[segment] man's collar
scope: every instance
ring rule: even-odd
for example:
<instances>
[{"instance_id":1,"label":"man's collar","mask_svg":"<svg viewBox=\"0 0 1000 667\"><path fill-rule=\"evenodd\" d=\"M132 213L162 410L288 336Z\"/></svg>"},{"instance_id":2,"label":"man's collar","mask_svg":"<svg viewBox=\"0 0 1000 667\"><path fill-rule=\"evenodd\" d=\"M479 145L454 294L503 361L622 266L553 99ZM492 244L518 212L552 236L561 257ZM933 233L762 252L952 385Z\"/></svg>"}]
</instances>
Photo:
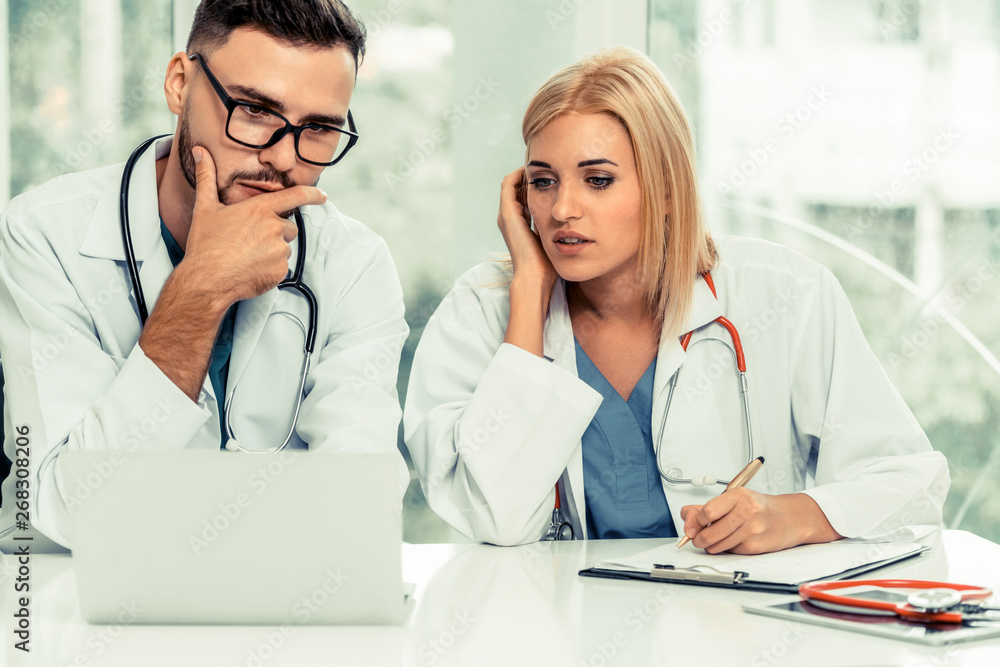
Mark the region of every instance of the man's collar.
<instances>
[{"instance_id":1,"label":"man's collar","mask_svg":"<svg viewBox=\"0 0 1000 667\"><path fill-rule=\"evenodd\" d=\"M128 212L130 231L137 261L142 261L161 240L159 225L156 161L168 155L172 144L172 137L166 137L154 143L152 150L147 149L136 162L130 179ZM125 261L120 221L120 210L121 176L124 171L124 162L117 175L101 194L92 216L88 230L80 249L81 254L91 257L121 261Z\"/></svg>"},{"instance_id":2,"label":"man's collar","mask_svg":"<svg viewBox=\"0 0 1000 667\"><path fill-rule=\"evenodd\" d=\"M723 314L721 306L718 300L711 290L703 276L698 276L694 285L690 309L685 319L684 325L679 333L682 335L700 328L711 322Z\"/></svg>"}]
</instances>

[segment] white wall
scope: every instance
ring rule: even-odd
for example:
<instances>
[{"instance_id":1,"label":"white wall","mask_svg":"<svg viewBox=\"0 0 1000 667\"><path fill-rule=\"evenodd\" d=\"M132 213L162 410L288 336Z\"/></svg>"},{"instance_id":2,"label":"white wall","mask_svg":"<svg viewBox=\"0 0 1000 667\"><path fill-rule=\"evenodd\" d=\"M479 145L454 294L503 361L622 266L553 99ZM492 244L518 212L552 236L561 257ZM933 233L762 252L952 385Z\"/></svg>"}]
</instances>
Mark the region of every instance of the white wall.
<instances>
[{"instance_id":1,"label":"white wall","mask_svg":"<svg viewBox=\"0 0 1000 667\"><path fill-rule=\"evenodd\" d=\"M199 3L198 0L173 0L173 33L174 51L184 51L196 8Z\"/></svg>"}]
</instances>

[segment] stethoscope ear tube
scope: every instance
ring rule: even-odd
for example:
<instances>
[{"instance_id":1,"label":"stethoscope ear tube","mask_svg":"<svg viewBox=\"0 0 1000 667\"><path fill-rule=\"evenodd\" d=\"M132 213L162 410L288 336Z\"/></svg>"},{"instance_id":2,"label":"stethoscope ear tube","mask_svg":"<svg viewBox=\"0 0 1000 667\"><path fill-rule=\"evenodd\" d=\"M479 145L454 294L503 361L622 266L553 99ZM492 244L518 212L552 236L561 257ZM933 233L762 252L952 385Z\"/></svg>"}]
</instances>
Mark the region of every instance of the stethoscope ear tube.
<instances>
[{"instance_id":1,"label":"stethoscope ear tube","mask_svg":"<svg viewBox=\"0 0 1000 667\"><path fill-rule=\"evenodd\" d=\"M165 134L149 138L143 142L132 152L125 165L120 189L119 210L119 219L126 265L131 280L133 293L136 302L141 328L145 325L148 318L148 311L139 279L138 272L130 230L130 220L128 210L130 182L135 165L141 156L154 142L170 135Z\"/></svg>"},{"instance_id":2,"label":"stethoscope ear tube","mask_svg":"<svg viewBox=\"0 0 1000 667\"><path fill-rule=\"evenodd\" d=\"M302 275L304 268L306 241L306 231L303 217L300 211L296 210L294 215L298 231L298 243L299 251L293 272L276 286L278 290L287 289L293 289L299 292L308 302L309 324L305 331L305 337L304 352L311 355L314 351L318 322L317 313L318 309L315 295L302 279Z\"/></svg>"}]
</instances>

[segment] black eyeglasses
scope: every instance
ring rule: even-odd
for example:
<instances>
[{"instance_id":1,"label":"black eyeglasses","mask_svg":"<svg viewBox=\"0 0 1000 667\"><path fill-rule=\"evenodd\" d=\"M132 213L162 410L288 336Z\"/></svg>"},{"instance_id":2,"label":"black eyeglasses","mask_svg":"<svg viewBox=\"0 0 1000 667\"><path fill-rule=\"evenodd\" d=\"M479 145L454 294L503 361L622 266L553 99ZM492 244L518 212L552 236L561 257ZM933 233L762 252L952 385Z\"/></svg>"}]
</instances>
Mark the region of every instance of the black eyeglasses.
<instances>
[{"instance_id":1,"label":"black eyeglasses","mask_svg":"<svg viewBox=\"0 0 1000 667\"><path fill-rule=\"evenodd\" d=\"M199 63L228 112L226 127L226 136L239 144L256 149L264 149L275 145L289 132L293 133L296 155L304 162L319 166L331 166L340 161L357 142L359 138L351 111L347 113L348 129L312 122L297 126L292 124L280 114L258 104L234 99L229 95L199 54L193 54L188 58Z\"/></svg>"}]
</instances>

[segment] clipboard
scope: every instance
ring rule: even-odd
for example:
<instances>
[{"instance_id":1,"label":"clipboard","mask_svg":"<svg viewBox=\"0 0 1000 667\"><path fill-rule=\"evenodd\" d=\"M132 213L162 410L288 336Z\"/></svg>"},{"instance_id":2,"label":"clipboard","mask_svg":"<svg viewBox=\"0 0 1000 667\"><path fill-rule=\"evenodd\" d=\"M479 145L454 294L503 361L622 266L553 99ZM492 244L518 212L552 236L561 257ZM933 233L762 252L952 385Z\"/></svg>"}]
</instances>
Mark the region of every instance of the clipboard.
<instances>
[{"instance_id":1,"label":"clipboard","mask_svg":"<svg viewBox=\"0 0 1000 667\"><path fill-rule=\"evenodd\" d=\"M797 594L799 585L810 581L853 578L876 569L918 556L931 548L915 543L848 539L824 544L804 545L773 553L748 556L729 554L711 555L701 551L676 552L675 541L627 558L602 562L578 572L579 576L625 580L634 580L704 586L775 593Z\"/></svg>"}]
</instances>

